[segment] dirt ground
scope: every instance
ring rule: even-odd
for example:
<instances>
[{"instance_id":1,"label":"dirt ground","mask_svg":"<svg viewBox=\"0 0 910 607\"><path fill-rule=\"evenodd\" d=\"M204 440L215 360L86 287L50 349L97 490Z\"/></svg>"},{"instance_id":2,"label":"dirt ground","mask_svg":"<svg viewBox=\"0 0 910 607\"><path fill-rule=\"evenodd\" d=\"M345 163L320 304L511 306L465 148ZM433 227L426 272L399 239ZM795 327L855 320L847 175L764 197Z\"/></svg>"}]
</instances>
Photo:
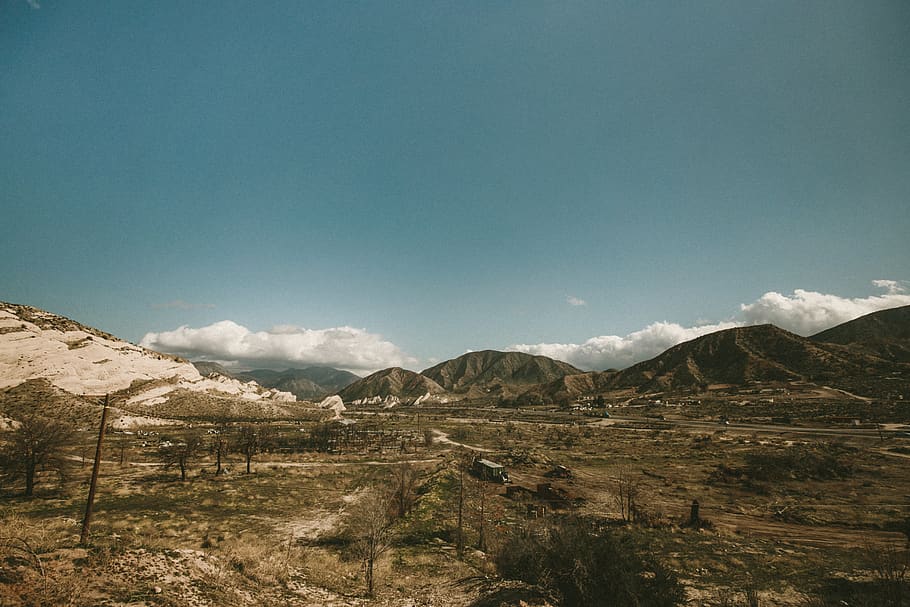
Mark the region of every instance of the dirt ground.
<instances>
[{"instance_id":1,"label":"dirt ground","mask_svg":"<svg viewBox=\"0 0 910 607\"><path fill-rule=\"evenodd\" d=\"M332 448L332 452L276 450L256 455L248 475L241 454L227 454L225 475L215 475L213 454L201 452L183 483L174 469L164 469L156 453L161 436L111 434L103 462L90 545L77 545L91 461L82 445L71 448L72 469L66 484L43 478L36 498L24 499L15 486L2 488L0 603L11 605L49 604L138 606L279 605L332 605L469 606L495 582L494 555L503 538L534 519L572 512L603 518L632 530L683 580L691 604L720 605L752 588L764 605L797 605L844 580L857 583L874 579L881 554L905 554L910 516L910 440L903 420L892 421L885 436L874 428L828 423L777 424L753 419L725 423L713 414L699 418L677 407L614 410L609 419L568 411L452 408L347 412L356 423L382 424L367 443ZM366 594L362 563L350 553L352 517L363 492L387 485L404 466L415 471L414 506L397 522L395 539L377 563L377 591ZM475 453L505 465L513 481L508 485L485 483L458 472ZM459 558L455 548L459 482L467 482L462 512L468 550ZM618 496L623 481L634 491L634 515L620 507ZM314 422L280 425L275 432L291 438L309 430ZM693 499L699 502L699 520L690 520ZM476 549L482 529L486 551Z\"/></svg>"}]
</instances>

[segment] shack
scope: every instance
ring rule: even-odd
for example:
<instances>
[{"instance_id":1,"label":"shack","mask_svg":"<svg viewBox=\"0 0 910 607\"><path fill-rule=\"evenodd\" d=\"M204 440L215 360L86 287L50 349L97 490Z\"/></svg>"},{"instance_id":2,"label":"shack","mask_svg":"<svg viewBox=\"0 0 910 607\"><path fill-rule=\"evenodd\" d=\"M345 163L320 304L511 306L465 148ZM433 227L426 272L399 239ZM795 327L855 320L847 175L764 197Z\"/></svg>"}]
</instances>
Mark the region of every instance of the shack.
<instances>
[{"instance_id":1,"label":"shack","mask_svg":"<svg viewBox=\"0 0 910 607\"><path fill-rule=\"evenodd\" d=\"M482 480L504 483L509 483L510 481L508 474L504 466L489 460L480 458L475 458L472 463L471 471Z\"/></svg>"}]
</instances>

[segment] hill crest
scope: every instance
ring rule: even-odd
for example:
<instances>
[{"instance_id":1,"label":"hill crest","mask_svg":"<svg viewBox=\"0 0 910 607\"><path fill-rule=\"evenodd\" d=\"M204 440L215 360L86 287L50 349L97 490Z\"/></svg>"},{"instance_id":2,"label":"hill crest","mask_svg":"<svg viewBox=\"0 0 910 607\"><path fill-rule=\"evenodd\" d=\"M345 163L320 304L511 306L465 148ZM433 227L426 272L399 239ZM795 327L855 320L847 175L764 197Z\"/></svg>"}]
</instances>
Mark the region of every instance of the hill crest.
<instances>
[{"instance_id":1,"label":"hill crest","mask_svg":"<svg viewBox=\"0 0 910 607\"><path fill-rule=\"evenodd\" d=\"M480 388L492 386L526 386L550 382L568 375L579 374L583 372L567 363L542 356L532 355L520 352L505 352L493 350L485 350L474 352L470 352L451 360L443 362L421 372L421 374L431 379L448 391L459 393L467 392L472 388Z\"/></svg>"},{"instance_id":2,"label":"hill crest","mask_svg":"<svg viewBox=\"0 0 910 607\"><path fill-rule=\"evenodd\" d=\"M421 374L398 367L393 367L378 371L350 385L338 392L343 401L356 404L376 404L380 402L395 403L401 402L412 404L416 401L425 400L430 396L441 394L445 392L444 388L431 379Z\"/></svg>"}]
</instances>

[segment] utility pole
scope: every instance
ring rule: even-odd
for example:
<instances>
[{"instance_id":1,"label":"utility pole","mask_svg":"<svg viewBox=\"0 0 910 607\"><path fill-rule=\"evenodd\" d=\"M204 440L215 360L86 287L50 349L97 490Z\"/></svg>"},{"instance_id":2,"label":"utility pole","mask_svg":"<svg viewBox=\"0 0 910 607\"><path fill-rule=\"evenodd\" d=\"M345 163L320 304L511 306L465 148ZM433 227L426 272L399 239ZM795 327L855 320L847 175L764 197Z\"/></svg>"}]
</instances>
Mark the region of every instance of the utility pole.
<instances>
[{"instance_id":1,"label":"utility pole","mask_svg":"<svg viewBox=\"0 0 910 607\"><path fill-rule=\"evenodd\" d=\"M96 449L88 497L81 533L80 538L80 545L84 545L87 543L91 521L93 505L102 454L102 445L106 428L106 419L108 411L109 401L109 394L106 394L104 402L102 412L101 422Z\"/></svg>"},{"instance_id":2,"label":"utility pole","mask_svg":"<svg viewBox=\"0 0 910 607\"><path fill-rule=\"evenodd\" d=\"M464 503L464 463L461 456L457 458L459 470L459 495L456 548L458 558L462 558L464 551L463 511Z\"/></svg>"},{"instance_id":3,"label":"utility pole","mask_svg":"<svg viewBox=\"0 0 910 607\"><path fill-rule=\"evenodd\" d=\"M479 530L478 549L482 551L486 552L485 525L485 500L486 488L485 481L481 480L480 483L480 515Z\"/></svg>"}]
</instances>

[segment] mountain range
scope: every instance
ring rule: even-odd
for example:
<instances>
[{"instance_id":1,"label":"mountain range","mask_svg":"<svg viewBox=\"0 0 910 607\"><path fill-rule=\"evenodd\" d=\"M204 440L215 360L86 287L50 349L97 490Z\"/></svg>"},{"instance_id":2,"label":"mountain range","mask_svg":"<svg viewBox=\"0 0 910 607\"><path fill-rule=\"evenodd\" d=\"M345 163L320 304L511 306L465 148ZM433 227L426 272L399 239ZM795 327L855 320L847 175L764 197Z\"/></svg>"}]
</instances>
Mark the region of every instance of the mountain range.
<instances>
[{"instance_id":1,"label":"mountain range","mask_svg":"<svg viewBox=\"0 0 910 607\"><path fill-rule=\"evenodd\" d=\"M148 350L72 320L28 306L0 303L0 414L9 415L37 401L65 406L73 418L95 410L98 395L111 394L123 418L164 416L191 417L196 413L224 408L241 411L276 411L299 398L313 400L337 393L346 403L386 405L443 402L520 404L525 403L565 403L610 393L691 393L759 383L811 382L869 397L910 393L910 306L876 312L805 338L771 325L746 326L720 331L677 345L651 359L621 370L584 372L564 362L524 353L488 350L471 352L416 373L396 366L362 377L327 367L233 372L214 362L191 362Z\"/></svg>"},{"instance_id":2,"label":"mountain range","mask_svg":"<svg viewBox=\"0 0 910 607\"><path fill-rule=\"evenodd\" d=\"M315 366L299 369L291 368L281 371L266 369L257 369L246 371L230 371L218 363L206 361L194 361L193 364L202 375L207 376L214 373L246 382L253 381L264 387L291 393L301 400L320 400L327 395L334 394L362 378L350 372L329 367Z\"/></svg>"},{"instance_id":3,"label":"mountain range","mask_svg":"<svg viewBox=\"0 0 910 607\"><path fill-rule=\"evenodd\" d=\"M618 390L646 393L682 391L696 391L754 383L803 381L826 385L868 396L879 396L907 389L910 382L910 306L872 313L806 338L769 324L740 327L719 331L674 346L657 356L620 371L583 372L566 363L524 353L488 351L472 352L434 366L410 377L408 386L417 385L421 376L442 388L429 390L431 395L471 400L493 399L506 403L561 403ZM385 383L381 389L366 380L385 375L385 370L346 387L340 394L347 402L349 394L361 399L374 395L414 398L414 393Z\"/></svg>"},{"instance_id":4,"label":"mountain range","mask_svg":"<svg viewBox=\"0 0 910 607\"><path fill-rule=\"evenodd\" d=\"M697 391L758 383L803 381L833 387L870 397L880 397L897 391L910 394L910 366L907 355L910 344L910 306L873 313L806 338L769 324L733 328L712 333L672 347L655 357L619 371L591 372L578 376L568 376L533 388L519 397L519 402L563 402L595 394L626 389L639 393Z\"/></svg>"}]
</instances>

